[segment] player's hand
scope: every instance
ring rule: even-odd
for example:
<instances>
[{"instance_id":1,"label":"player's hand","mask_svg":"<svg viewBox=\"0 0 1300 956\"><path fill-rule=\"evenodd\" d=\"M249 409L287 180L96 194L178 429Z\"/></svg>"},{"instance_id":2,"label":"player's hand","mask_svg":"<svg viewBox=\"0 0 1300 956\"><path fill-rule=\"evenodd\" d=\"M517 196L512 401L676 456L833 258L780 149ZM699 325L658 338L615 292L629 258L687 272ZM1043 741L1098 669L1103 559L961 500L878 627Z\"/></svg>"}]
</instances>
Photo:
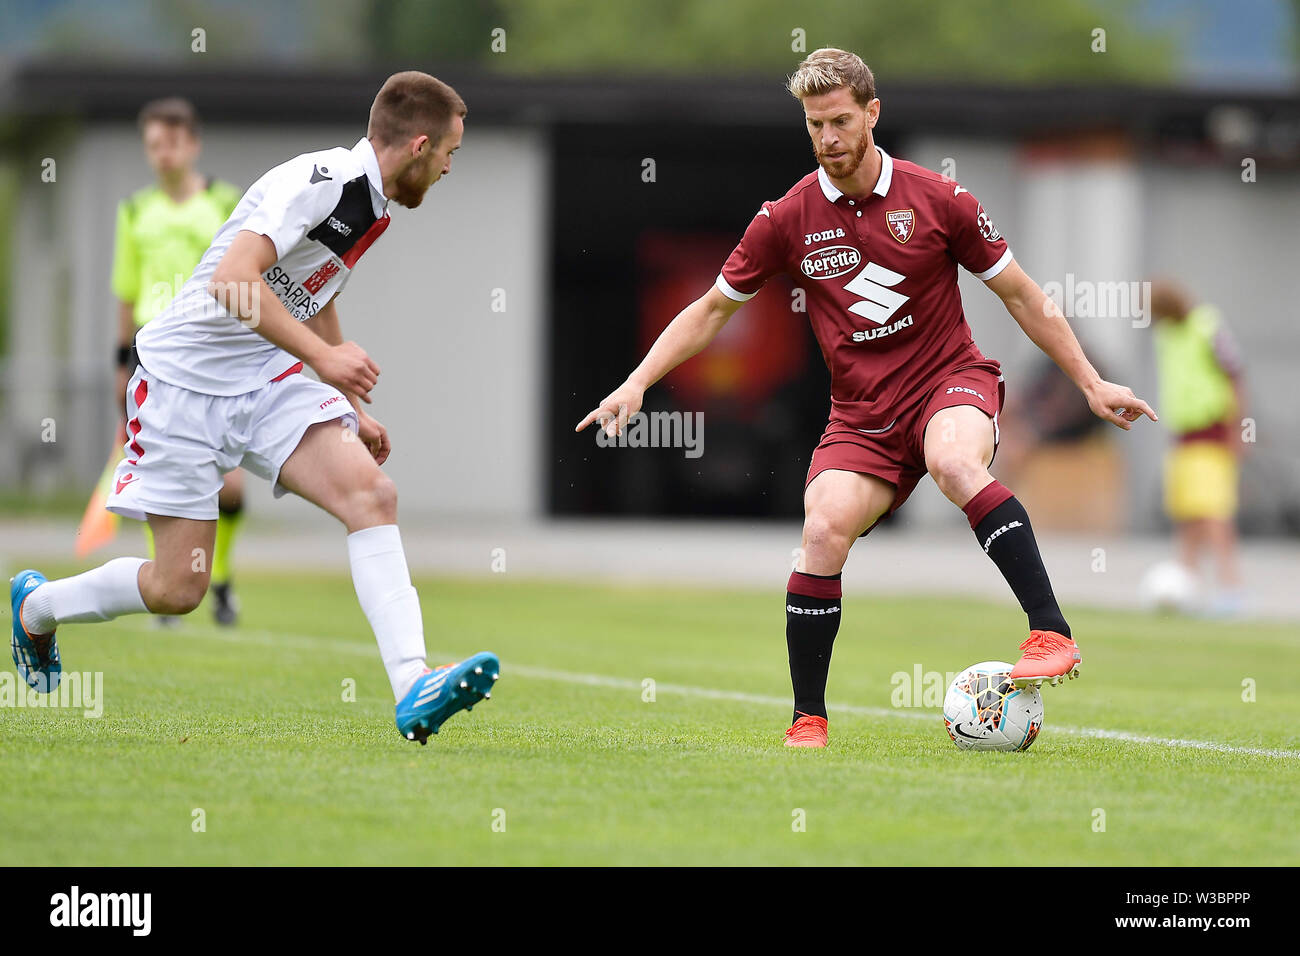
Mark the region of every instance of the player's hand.
<instances>
[{"instance_id":1,"label":"player's hand","mask_svg":"<svg viewBox=\"0 0 1300 956\"><path fill-rule=\"evenodd\" d=\"M364 412L358 411L358 439L363 442L378 464L383 465L391 453L391 444L388 433L385 427L375 419Z\"/></svg>"},{"instance_id":2,"label":"player's hand","mask_svg":"<svg viewBox=\"0 0 1300 956\"><path fill-rule=\"evenodd\" d=\"M629 418L640 410L644 397L644 390L626 382L609 395L576 426L575 431L581 432L594 422L605 430L607 436L612 438L618 436L626 429Z\"/></svg>"},{"instance_id":3,"label":"player's hand","mask_svg":"<svg viewBox=\"0 0 1300 956\"><path fill-rule=\"evenodd\" d=\"M353 393L368 403L372 402L368 394L376 383L381 370L356 342L349 341L339 345L329 347L312 366L322 381L343 391Z\"/></svg>"},{"instance_id":4,"label":"player's hand","mask_svg":"<svg viewBox=\"0 0 1300 956\"><path fill-rule=\"evenodd\" d=\"M1153 422L1159 420L1156 413L1128 387L1105 381L1101 381L1085 393L1091 411L1099 417L1125 430L1131 429L1131 423L1144 414Z\"/></svg>"}]
</instances>

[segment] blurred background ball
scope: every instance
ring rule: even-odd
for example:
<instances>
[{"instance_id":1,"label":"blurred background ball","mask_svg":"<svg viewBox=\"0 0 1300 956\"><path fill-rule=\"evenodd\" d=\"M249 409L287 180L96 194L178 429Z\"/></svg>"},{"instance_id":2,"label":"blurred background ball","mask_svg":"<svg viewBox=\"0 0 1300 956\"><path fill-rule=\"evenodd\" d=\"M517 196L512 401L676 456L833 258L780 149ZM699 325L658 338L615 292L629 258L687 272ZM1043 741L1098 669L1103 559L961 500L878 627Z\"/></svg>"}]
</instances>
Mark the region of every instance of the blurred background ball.
<instances>
[{"instance_id":1,"label":"blurred background ball","mask_svg":"<svg viewBox=\"0 0 1300 956\"><path fill-rule=\"evenodd\" d=\"M1179 562L1170 560L1158 563L1146 571L1139 584L1139 595L1142 606L1147 610L1169 613L1190 613L1196 609L1198 597L1198 585L1196 577Z\"/></svg>"}]
</instances>

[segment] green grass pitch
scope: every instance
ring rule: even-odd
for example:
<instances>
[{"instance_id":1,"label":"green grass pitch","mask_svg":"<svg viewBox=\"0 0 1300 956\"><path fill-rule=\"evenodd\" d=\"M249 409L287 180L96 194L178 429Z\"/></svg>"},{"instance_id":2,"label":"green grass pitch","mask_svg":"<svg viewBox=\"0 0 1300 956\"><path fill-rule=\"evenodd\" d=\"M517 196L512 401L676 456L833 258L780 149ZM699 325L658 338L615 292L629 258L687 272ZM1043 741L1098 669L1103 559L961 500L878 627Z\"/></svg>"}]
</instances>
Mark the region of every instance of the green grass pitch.
<instances>
[{"instance_id":1,"label":"green grass pitch","mask_svg":"<svg viewBox=\"0 0 1300 956\"><path fill-rule=\"evenodd\" d=\"M955 671L982 659L1015 659L1024 621L1018 609L959 600L848 598L831 676L831 748L792 752L780 746L789 708L781 593L571 585L513 579L419 580L431 660L437 664L485 648L500 654L503 674L491 701L453 718L423 749L400 738L379 656L346 576L246 575L239 581L245 625L234 633L217 630L204 606L175 631L157 630L146 617L68 627L59 635L65 671L103 672L103 716L89 720L78 710L0 707L0 864L651 864L946 864L995 859L1018 847L1040 865L1293 864L1299 859L1300 640L1293 625L1224 624L1072 609L1071 620L1085 657L1080 680L1045 690L1045 729L1026 754L964 754L950 744L936 710L892 707L896 672ZM1170 745L1168 738L1218 743L1229 749ZM643 700L645 679L655 680L654 702ZM1243 701L1243 681L1254 681L1254 701ZM1091 728L1145 739L1098 736Z\"/></svg>"}]
</instances>

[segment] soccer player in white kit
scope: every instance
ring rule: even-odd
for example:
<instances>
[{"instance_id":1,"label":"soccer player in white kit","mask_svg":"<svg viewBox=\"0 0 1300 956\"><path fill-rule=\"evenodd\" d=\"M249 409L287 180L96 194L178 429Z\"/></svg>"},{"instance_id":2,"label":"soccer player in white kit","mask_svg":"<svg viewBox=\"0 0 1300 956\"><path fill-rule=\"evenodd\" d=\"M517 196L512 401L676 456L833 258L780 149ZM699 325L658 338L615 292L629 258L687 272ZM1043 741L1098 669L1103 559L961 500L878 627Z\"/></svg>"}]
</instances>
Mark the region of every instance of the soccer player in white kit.
<instances>
[{"instance_id":1,"label":"soccer player in white kit","mask_svg":"<svg viewBox=\"0 0 1300 956\"><path fill-rule=\"evenodd\" d=\"M388 202L415 209L433 183L450 171L451 155L461 144L467 107L453 88L424 73L409 71L390 76L373 102L366 136L353 145L303 154L267 172L248 190L177 297L137 337L140 366L128 384L126 457L117 470L108 509L149 523L156 541L156 559L119 558L75 577L52 581L29 569L12 578L13 656L20 675L39 692L53 692L62 676L55 631L61 624L108 620L130 613L187 614L198 605L208 588L222 476L238 466L271 481L276 498L290 491L320 506L345 524L354 587L375 634L394 694L398 731L421 744L449 717L488 696L500 668L496 657L486 652L432 671L427 665L421 613L396 524L396 487L380 468L392 449L386 429L363 410L381 370L355 342L344 342L334 301L357 263L389 225ZM318 374L319 383L301 374L306 365Z\"/></svg>"}]
</instances>

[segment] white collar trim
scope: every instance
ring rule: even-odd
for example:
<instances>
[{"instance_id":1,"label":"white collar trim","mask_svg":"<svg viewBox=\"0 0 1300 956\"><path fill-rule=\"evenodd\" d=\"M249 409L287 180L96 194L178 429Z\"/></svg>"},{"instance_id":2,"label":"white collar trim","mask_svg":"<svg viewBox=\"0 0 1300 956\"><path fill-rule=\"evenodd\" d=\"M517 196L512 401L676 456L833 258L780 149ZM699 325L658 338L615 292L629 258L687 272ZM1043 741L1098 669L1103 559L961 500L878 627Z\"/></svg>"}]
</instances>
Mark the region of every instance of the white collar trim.
<instances>
[{"instance_id":1,"label":"white collar trim","mask_svg":"<svg viewBox=\"0 0 1300 956\"><path fill-rule=\"evenodd\" d=\"M375 151L368 138L363 137L353 146L352 151L359 160L372 188L374 196L383 207L387 206L388 199L384 194L382 176Z\"/></svg>"},{"instance_id":2,"label":"white collar trim","mask_svg":"<svg viewBox=\"0 0 1300 956\"><path fill-rule=\"evenodd\" d=\"M882 160L881 170L876 184L873 189L873 193L882 197L886 197L892 181L893 162L891 157L881 147L875 146ZM819 165L817 174L819 184L827 200L833 203L843 196L843 192L833 184L823 168Z\"/></svg>"}]
</instances>

